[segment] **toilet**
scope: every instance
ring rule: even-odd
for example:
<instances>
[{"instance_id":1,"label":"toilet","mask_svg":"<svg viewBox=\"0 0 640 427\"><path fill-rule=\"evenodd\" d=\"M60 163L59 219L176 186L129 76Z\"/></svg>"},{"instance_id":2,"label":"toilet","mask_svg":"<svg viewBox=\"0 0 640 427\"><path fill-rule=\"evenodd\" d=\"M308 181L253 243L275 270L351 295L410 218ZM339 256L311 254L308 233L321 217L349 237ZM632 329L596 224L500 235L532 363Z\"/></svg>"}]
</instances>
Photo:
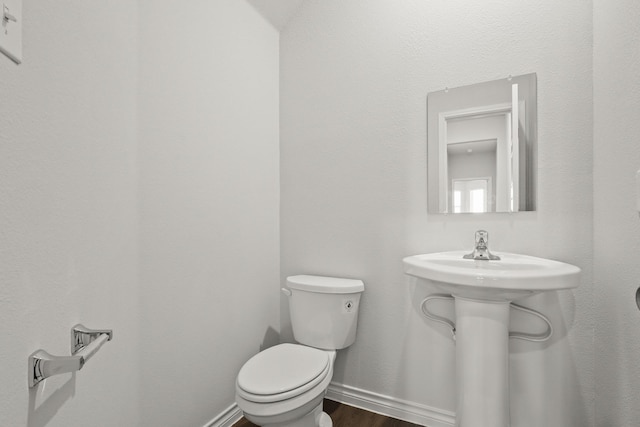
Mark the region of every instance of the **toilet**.
<instances>
[{"instance_id":1,"label":"toilet","mask_svg":"<svg viewBox=\"0 0 640 427\"><path fill-rule=\"evenodd\" d=\"M360 297L365 287L361 280L305 275L287 277L287 288L281 289L289 298L291 323L296 344L286 343L269 348L259 353L246 362L239 372L236 382L236 403L248 420L259 426L282 427L332 427L330 416L322 411L323 399L332 378L336 351L350 346L355 341Z\"/></svg>"}]
</instances>

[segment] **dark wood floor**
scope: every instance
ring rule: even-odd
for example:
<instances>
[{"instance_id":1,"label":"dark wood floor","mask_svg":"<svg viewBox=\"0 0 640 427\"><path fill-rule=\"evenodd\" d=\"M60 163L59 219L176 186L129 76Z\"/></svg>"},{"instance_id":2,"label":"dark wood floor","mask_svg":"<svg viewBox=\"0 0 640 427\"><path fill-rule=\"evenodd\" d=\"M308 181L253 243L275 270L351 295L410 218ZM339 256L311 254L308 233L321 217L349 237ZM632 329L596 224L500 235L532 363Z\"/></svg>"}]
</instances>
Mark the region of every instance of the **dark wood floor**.
<instances>
[{"instance_id":1,"label":"dark wood floor","mask_svg":"<svg viewBox=\"0 0 640 427\"><path fill-rule=\"evenodd\" d=\"M326 399L324 401L324 411L332 418L334 427L418 427L418 425L373 413L357 408ZM256 427L254 424L243 418L232 427Z\"/></svg>"}]
</instances>

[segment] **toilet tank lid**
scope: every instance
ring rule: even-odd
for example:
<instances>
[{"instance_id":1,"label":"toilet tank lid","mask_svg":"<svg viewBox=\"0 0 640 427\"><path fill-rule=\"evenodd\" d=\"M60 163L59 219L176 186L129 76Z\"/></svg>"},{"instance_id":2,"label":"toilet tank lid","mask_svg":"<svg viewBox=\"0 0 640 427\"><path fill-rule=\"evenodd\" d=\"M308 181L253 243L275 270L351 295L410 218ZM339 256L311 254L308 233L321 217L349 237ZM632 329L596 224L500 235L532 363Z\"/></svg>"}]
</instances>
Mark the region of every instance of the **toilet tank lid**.
<instances>
[{"instance_id":1,"label":"toilet tank lid","mask_svg":"<svg viewBox=\"0 0 640 427\"><path fill-rule=\"evenodd\" d=\"M288 288L311 292L322 293L356 293L364 291L364 284L361 280L320 276L308 275L298 275L287 277Z\"/></svg>"}]
</instances>

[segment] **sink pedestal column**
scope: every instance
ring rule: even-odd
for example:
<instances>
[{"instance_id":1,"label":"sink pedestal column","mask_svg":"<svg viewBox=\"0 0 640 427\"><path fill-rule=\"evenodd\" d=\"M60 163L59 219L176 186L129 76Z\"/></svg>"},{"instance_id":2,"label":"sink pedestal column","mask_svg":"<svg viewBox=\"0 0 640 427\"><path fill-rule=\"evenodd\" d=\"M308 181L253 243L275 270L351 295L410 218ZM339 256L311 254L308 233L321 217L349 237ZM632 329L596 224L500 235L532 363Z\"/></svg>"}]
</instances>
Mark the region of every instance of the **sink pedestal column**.
<instances>
[{"instance_id":1,"label":"sink pedestal column","mask_svg":"<svg viewBox=\"0 0 640 427\"><path fill-rule=\"evenodd\" d=\"M510 301L490 301L470 299L455 296L456 327L456 427L509 427L509 328Z\"/></svg>"}]
</instances>

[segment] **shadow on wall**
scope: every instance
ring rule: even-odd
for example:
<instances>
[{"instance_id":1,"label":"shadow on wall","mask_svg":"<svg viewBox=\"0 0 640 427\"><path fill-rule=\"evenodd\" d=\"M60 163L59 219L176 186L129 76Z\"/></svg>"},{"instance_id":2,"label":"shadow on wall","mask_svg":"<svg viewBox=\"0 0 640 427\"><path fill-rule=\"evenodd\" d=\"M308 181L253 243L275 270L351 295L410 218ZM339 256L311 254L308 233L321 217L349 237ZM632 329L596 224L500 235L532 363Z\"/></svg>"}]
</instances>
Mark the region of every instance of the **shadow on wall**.
<instances>
[{"instance_id":1,"label":"shadow on wall","mask_svg":"<svg viewBox=\"0 0 640 427\"><path fill-rule=\"evenodd\" d=\"M56 377L48 378L29 390L29 404L27 418L27 427L45 427L53 418L64 405L68 401L72 399L75 395L76 385L76 374L71 372L65 382L64 379L67 374ZM55 384L59 384L58 388Z\"/></svg>"},{"instance_id":2,"label":"shadow on wall","mask_svg":"<svg viewBox=\"0 0 640 427\"><path fill-rule=\"evenodd\" d=\"M263 351L280 343L280 334L276 330L269 326L266 331L263 337L262 343L261 343L259 351Z\"/></svg>"}]
</instances>

